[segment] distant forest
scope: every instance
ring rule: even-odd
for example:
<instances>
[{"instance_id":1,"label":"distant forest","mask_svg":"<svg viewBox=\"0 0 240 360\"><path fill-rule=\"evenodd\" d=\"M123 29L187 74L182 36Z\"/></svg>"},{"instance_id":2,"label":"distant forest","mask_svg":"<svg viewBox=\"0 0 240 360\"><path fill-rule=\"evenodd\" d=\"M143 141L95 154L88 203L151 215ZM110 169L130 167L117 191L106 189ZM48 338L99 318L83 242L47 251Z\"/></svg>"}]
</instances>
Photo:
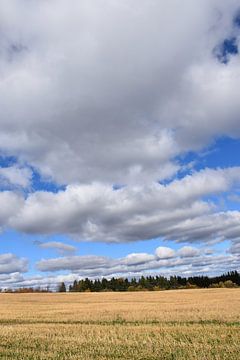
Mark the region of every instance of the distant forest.
<instances>
[{"instance_id":1,"label":"distant forest","mask_svg":"<svg viewBox=\"0 0 240 360\"><path fill-rule=\"evenodd\" d=\"M172 276L169 279L163 276L150 276L130 279L126 278L115 278L107 279L105 278L93 280L87 279L75 280L72 285L70 285L68 290L71 292L90 292L113 291L154 291L189 288L201 288L236 287L240 286L240 274L236 271L232 271L217 277L199 276L190 277ZM63 292L67 291L65 284L61 283L58 289L59 292Z\"/></svg>"},{"instance_id":2,"label":"distant forest","mask_svg":"<svg viewBox=\"0 0 240 360\"><path fill-rule=\"evenodd\" d=\"M176 276L172 276L169 278L162 276L149 276L129 279L127 278L115 278L107 279L105 278L92 280L88 278L74 281L68 288L64 282L59 284L56 290L58 292L103 292L118 291L122 292L127 291L156 291L178 289L212 288L232 288L240 286L240 274L236 271L232 271L222 275L214 277L202 276L186 277ZM41 293L53 291L49 287L45 288L35 287L23 287L21 288L13 289L9 288L0 290L0 291L10 293L31 293L36 292Z\"/></svg>"}]
</instances>

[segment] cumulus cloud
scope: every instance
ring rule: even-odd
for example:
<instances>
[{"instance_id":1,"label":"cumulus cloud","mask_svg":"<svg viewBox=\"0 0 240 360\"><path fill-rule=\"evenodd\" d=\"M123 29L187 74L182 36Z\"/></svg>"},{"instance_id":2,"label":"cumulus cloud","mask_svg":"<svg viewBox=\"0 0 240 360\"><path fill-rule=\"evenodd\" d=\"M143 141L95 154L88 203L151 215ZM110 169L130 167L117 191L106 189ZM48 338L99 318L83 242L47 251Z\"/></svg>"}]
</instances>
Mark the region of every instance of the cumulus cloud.
<instances>
[{"instance_id":1,"label":"cumulus cloud","mask_svg":"<svg viewBox=\"0 0 240 360\"><path fill-rule=\"evenodd\" d=\"M23 205L24 201L24 200L21 195L15 193L11 191L4 191L0 192L0 201L1 205L0 210L0 229L5 229L8 224L9 220L10 222L11 217L15 216Z\"/></svg>"},{"instance_id":2,"label":"cumulus cloud","mask_svg":"<svg viewBox=\"0 0 240 360\"><path fill-rule=\"evenodd\" d=\"M158 258L163 259L167 259L171 258L175 256L175 251L173 249L166 247L158 247L156 250L156 254Z\"/></svg>"},{"instance_id":3,"label":"cumulus cloud","mask_svg":"<svg viewBox=\"0 0 240 360\"><path fill-rule=\"evenodd\" d=\"M145 185L125 186L115 191L111 186L95 183L88 185L70 185L64 190L54 193L39 191L28 194L25 199L21 194L8 191L0 192L0 199L3 205L0 211L0 224L3 228L9 227L27 234L39 234L44 235L65 234L77 240L99 241L106 242L125 242L161 238L181 242L211 242L222 241L227 239L233 241L239 238L239 228L240 215L239 211L223 211L206 197L227 192L239 184L240 180L240 169L237 167L224 169L207 169L186 176L179 180L174 180L166 185L155 183ZM51 242L40 246L45 247L57 248L62 251L66 250L73 251L72 247L67 249L62 243Z\"/></svg>"},{"instance_id":4,"label":"cumulus cloud","mask_svg":"<svg viewBox=\"0 0 240 360\"><path fill-rule=\"evenodd\" d=\"M15 165L12 166L0 168L0 182L2 186L14 186L26 188L30 187L31 183L32 173L30 169L26 168L22 168Z\"/></svg>"},{"instance_id":5,"label":"cumulus cloud","mask_svg":"<svg viewBox=\"0 0 240 360\"><path fill-rule=\"evenodd\" d=\"M33 1L23 6L24 1L15 0L10 2L3 0L0 5L1 34L0 39L0 72L1 76L0 91L1 123L0 148L4 153L14 155L36 167L40 172L61 183L89 182L93 180L111 183L127 183L146 182L171 176L179 169L173 158L184 151L199 148L209 143L216 136L224 134L234 136L239 135L239 100L238 95L239 73L239 56L237 55L225 66L214 57L213 49L232 33L238 39L238 30L233 23L233 19L239 8L238 0L204 0L196 4L189 0L183 1L180 6L177 0L163 2L143 0L140 4L104 0L100 6L98 1L72 1L70 8L67 1Z\"/></svg>"},{"instance_id":6,"label":"cumulus cloud","mask_svg":"<svg viewBox=\"0 0 240 360\"><path fill-rule=\"evenodd\" d=\"M191 247L192 246L185 246L181 248L178 252L178 253L180 256L181 257L192 257L200 255L200 253L199 249Z\"/></svg>"},{"instance_id":7,"label":"cumulus cloud","mask_svg":"<svg viewBox=\"0 0 240 360\"><path fill-rule=\"evenodd\" d=\"M129 266L136 265L140 265L145 263L149 261L155 260L155 256L150 254L144 253L133 253L128 255L127 255L124 260L125 264Z\"/></svg>"},{"instance_id":8,"label":"cumulus cloud","mask_svg":"<svg viewBox=\"0 0 240 360\"><path fill-rule=\"evenodd\" d=\"M9 253L5 254L0 254L0 275L3 275L15 273L21 272L19 273L27 272L28 268L28 260L24 258L20 258L13 254Z\"/></svg>"},{"instance_id":9,"label":"cumulus cloud","mask_svg":"<svg viewBox=\"0 0 240 360\"><path fill-rule=\"evenodd\" d=\"M210 201L203 201L202 197L229 191L240 182L240 169L237 167L225 169L206 169L185 177L180 180L175 180L166 185L155 183L142 186L138 185L124 187L116 191L110 186L97 183L89 185L72 185L57 193L37 192L29 195L21 208L9 222L12 227L20 231L32 234L67 234L76 239L82 240L112 242L120 242L144 240L160 237L170 240L186 242L231 239L239 235L239 223L240 213L236 211L219 212L218 208Z\"/></svg>"},{"instance_id":10,"label":"cumulus cloud","mask_svg":"<svg viewBox=\"0 0 240 360\"><path fill-rule=\"evenodd\" d=\"M237 254L240 255L240 239L236 239L238 240L234 242L233 243L229 249L229 252L233 254Z\"/></svg>"},{"instance_id":11,"label":"cumulus cloud","mask_svg":"<svg viewBox=\"0 0 240 360\"><path fill-rule=\"evenodd\" d=\"M90 256L75 256L58 258L54 259L42 260L37 264L38 269L42 271L50 271L67 270L71 270L75 271L80 269L94 269L107 268L114 265L115 261L106 257L89 255Z\"/></svg>"},{"instance_id":12,"label":"cumulus cloud","mask_svg":"<svg viewBox=\"0 0 240 360\"><path fill-rule=\"evenodd\" d=\"M46 249L54 249L60 253L61 254L68 253L72 253L76 252L76 247L73 246L68 244L56 241L44 242L38 242L37 240L36 245L37 245L41 248Z\"/></svg>"},{"instance_id":13,"label":"cumulus cloud","mask_svg":"<svg viewBox=\"0 0 240 360\"><path fill-rule=\"evenodd\" d=\"M184 246L177 251L166 247L160 247L156 249L155 254L136 253L130 254L123 258L113 258L89 255L90 256L73 256L50 259L42 259L37 264L38 271L47 272L54 272L64 270L70 271L80 277L124 276L133 276L137 274L157 273L164 274L192 274L202 272L213 272L217 269L224 271L228 268L238 269L240 265L240 258L237 254L228 255L224 253L220 254L206 254L205 249L200 249Z\"/></svg>"}]
</instances>

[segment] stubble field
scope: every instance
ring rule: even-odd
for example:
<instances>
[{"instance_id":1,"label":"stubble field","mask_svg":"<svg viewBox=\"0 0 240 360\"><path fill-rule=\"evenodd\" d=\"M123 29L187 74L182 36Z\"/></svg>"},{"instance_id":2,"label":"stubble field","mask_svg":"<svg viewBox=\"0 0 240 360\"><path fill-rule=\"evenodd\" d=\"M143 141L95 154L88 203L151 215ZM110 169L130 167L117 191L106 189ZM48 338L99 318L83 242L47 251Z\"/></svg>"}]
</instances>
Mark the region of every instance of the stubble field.
<instances>
[{"instance_id":1,"label":"stubble field","mask_svg":"<svg viewBox=\"0 0 240 360\"><path fill-rule=\"evenodd\" d=\"M54 294L0 294L0 359L30 359L35 360L50 359L69 359L90 360L121 359L142 360L173 359L182 360L188 359L209 360L213 359L240 360L240 289L210 289L208 290L189 290L154 292L116 293L76 293Z\"/></svg>"}]
</instances>

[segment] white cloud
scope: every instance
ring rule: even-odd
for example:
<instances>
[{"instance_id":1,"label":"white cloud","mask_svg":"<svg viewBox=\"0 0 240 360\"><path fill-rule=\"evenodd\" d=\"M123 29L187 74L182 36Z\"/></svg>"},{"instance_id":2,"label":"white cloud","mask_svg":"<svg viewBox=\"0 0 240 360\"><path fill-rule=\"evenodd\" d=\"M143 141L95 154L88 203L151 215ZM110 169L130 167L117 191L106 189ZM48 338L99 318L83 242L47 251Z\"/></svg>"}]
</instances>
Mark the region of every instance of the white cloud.
<instances>
[{"instance_id":1,"label":"white cloud","mask_svg":"<svg viewBox=\"0 0 240 360\"><path fill-rule=\"evenodd\" d=\"M175 251L173 249L166 247L158 247L156 250L156 254L158 258L162 259L166 259L173 258L175 255Z\"/></svg>"},{"instance_id":2,"label":"white cloud","mask_svg":"<svg viewBox=\"0 0 240 360\"><path fill-rule=\"evenodd\" d=\"M32 1L26 6L25 0L1 0L0 5L0 106L1 110L0 129L0 156L15 156L20 164L0 169L1 184L13 187L16 191L0 191L0 229L11 228L24 233L49 235L66 234L77 240L112 242L125 242L158 238L188 243L221 241L228 239L233 242L232 253L236 253L240 230L240 211L221 211L208 197L234 190L240 179L240 168L204 170L171 182L164 187L155 181L174 178L178 170L186 169L191 165L185 164L182 169L176 157L189 151L202 149L219 136L240 137L239 115L240 111L239 91L240 69L240 54L230 57L227 65L221 63L213 56L213 49L226 38L235 36L239 45L240 30L233 27L233 16L239 8L239 0L203 0L198 2L173 0L166 2L143 0L139 2L124 1L72 0L70 8L68 0ZM18 193L19 188L31 189L31 165L42 175L66 186L66 190L55 193L38 191L25 195ZM129 254L122 266L139 266L147 260L153 263L152 254ZM171 258L173 267L176 261L185 261L195 251L187 247L180 256ZM63 246L51 242L43 246L63 250ZM113 184L126 186L117 191L112 190ZM164 258L162 264L168 264L170 259ZM102 265L109 261L102 257ZM120 266L114 265L116 273Z\"/></svg>"},{"instance_id":3,"label":"white cloud","mask_svg":"<svg viewBox=\"0 0 240 360\"><path fill-rule=\"evenodd\" d=\"M114 265L115 261L105 257L89 255L90 256L72 256L53 259L41 260L37 265L38 269L42 271L50 271L67 270L72 269L70 270L76 271L80 269L85 269L89 270L90 269L107 268L111 266L112 265Z\"/></svg>"},{"instance_id":4,"label":"white cloud","mask_svg":"<svg viewBox=\"0 0 240 360\"><path fill-rule=\"evenodd\" d=\"M171 176L179 167L171 159L184 151L199 148L211 142L214 137L222 134L236 136L240 135L238 116L240 108L238 95L239 73L239 56L235 56L226 67L213 57L212 51L214 47L237 30L233 30L232 18L239 7L238 0L203 0L197 3L187 0L180 4L177 0L162 2L144 0L138 3L104 0L100 6L98 1L73 0L70 8L67 0L45 2L31 1L26 8L23 0L3 1L0 5L1 34L0 41L0 96L1 118L0 148L5 153L14 155L36 167L43 174L63 183L90 182L127 183L146 182Z\"/></svg>"},{"instance_id":5,"label":"white cloud","mask_svg":"<svg viewBox=\"0 0 240 360\"><path fill-rule=\"evenodd\" d=\"M237 254L240 255L240 239L236 239L238 240L234 242L233 243L229 249L229 252L233 254Z\"/></svg>"},{"instance_id":6,"label":"white cloud","mask_svg":"<svg viewBox=\"0 0 240 360\"><path fill-rule=\"evenodd\" d=\"M27 272L28 268L28 260L24 258L20 258L13 254L9 253L5 254L0 254L0 274L3 275L15 273L20 272L20 273Z\"/></svg>"},{"instance_id":7,"label":"white cloud","mask_svg":"<svg viewBox=\"0 0 240 360\"><path fill-rule=\"evenodd\" d=\"M210 254L206 255L205 252L195 248L183 247L176 251L174 249L166 247L158 247L155 252L155 255L151 254L139 253L130 254L123 258L119 258L115 259L107 257L88 255L90 256L72 256L49 259L42 259L37 264L37 269L43 272L70 271L75 274L75 277L93 277L112 276L133 276L137 274L145 274L152 273L164 274L173 273L182 275L186 273L191 274L202 272L203 274L208 267L208 271L214 273L216 270L224 272L227 268L235 269L239 269L240 265L240 257L235 254L229 255L224 253L220 254Z\"/></svg>"},{"instance_id":8,"label":"white cloud","mask_svg":"<svg viewBox=\"0 0 240 360\"><path fill-rule=\"evenodd\" d=\"M143 275L163 275L168 277L172 275L191 276L202 274L214 275L231 270L240 270L240 259L239 254L232 254L224 253L214 254L202 249L189 256L182 256L186 251L186 247L182 247L177 252L170 248L163 248L169 252L172 250L172 257L161 259L156 254L138 253L129 254L122 258L113 258L93 255L83 256L69 256L50 259L42 259L36 264L39 271L45 272L45 275L24 276L19 272L8 273L6 272L0 274L0 288L17 287L49 287L54 290L61 281L66 281L66 284L70 284L76 279L88 277L92 279L104 277L139 277ZM27 260L17 258L11 254L4 254L2 260L0 256L0 261L3 265L10 261L25 261ZM70 271L66 274L53 274L59 271ZM25 266L17 270L21 272L26 271ZM16 265L7 271L16 271Z\"/></svg>"},{"instance_id":9,"label":"white cloud","mask_svg":"<svg viewBox=\"0 0 240 360\"><path fill-rule=\"evenodd\" d=\"M239 235L233 231L238 231L240 214L236 211L218 212L218 208L209 201L202 201L202 197L229 191L240 182L240 168L235 168L213 170L207 169L187 176L180 180L174 180L169 185L154 184L142 186L128 186L115 191L110 186L96 183L89 185L69 185L66 190L57 193L37 192L30 194L19 211L10 220L9 224L14 228L20 231L33 234L44 234L48 235L65 233L76 239L83 240L111 242L121 242L143 240L161 237L172 240L183 241L207 241L213 239L233 238Z\"/></svg>"},{"instance_id":10,"label":"white cloud","mask_svg":"<svg viewBox=\"0 0 240 360\"><path fill-rule=\"evenodd\" d=\"M178 252L178 253L180 256L181 257L192 257L200 255L200 253L199 249L189 246L185 246L181 248Z\"/></svg>"},{"instance_id":11,"label":"white cloud","mask_svg":"<svg viewBox=\"0 0 240 360\"><path fill-rule=\"evenodd\" d=\"M60 254L68 253L72 253L76 252L76 247L75 247L71 245L60 242L55 241L52 241L48 242L44 242L46 243L40 242L41 243L37 242L37 244L38 246L45 249L53 249L57 250Z\"/></svg>"},{"instance_id":12,"label":"white cloud","mask_svg":"<svg viewBox=\"0 0 240 360\"><path fill-rule=\"evenodd\" d=\"M1 206L0 207L0 229L4 229L8 224L8 223L13 215L14 216L19 212L21 207L23 206L24 200L22 196L10 191L2 191L4 192L0 192L0 202Z\"/></svg>"},{"instance_id":13,"label":"white cloud","mask_svg":"<svg viewBox=\"0 0 240 360\"><path fill-rule=\"evenodd\" d=\"M115 191L111 186L95 183L88 185L69 185L66 189L56 193L52 193L41 191L31 193L24 199L22 195L10 191L0 192L0 200L2 204L0 211L0 226L4 229L9 227L27 234L39 234L44 235L65 234L77 240L83 240L109 242L125 242L160 238L182 242L214 242L228 239L233 241L239 237L240 226L239 228L240 215L239 211L223 211L210 201L206 200L207 196L228 192L240 183L240 168L230 168L214 170L206 169L185 177L180 180L175 180L166 185L159 184L127 186ZM51 243L42 246L59 248L59 244Z\"/></svg>"},{"instance_id":14,"label":"white cloud","mask_svg":"<svg viewBox=\"0 0 240 360\"><path fill-rule=\"evenodd\" d=\"M150 254L144 253L133 253L131 254L130 254L125 257L125 261L126 265L132 266L137 265L143 264L147 262L155 260L155 256Z\"/></svg>"},{"instance_id":15,"label":"white cloud","mask_svg":"<svg viewBox=\"0 0 240 360\"><path fill-rule=\"evenodd\" d=\"M32 174L31 170L27 168L22 168L15 165L12 166L0 168L0 182L4 185L16 186L26 188L30 187L31 184Z\"/></svg>"}]
</instances>

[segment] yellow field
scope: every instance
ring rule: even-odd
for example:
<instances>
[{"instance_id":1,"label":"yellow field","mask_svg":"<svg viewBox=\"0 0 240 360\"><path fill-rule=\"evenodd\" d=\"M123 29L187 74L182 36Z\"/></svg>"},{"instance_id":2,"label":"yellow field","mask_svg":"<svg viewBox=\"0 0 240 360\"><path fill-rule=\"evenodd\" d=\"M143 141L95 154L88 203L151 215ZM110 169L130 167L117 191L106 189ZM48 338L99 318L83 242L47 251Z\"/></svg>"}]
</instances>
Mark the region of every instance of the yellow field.
<instances>
[{"instance_id":1,"label":"yellow field","mask_svg":"<svg viewBox=\"0 0 240 360\"><path fill-rule=\"evenodd\" d=\"M115 293L77 293L55 294L0 294L0 359L77 359L81 360L126 359L132 360L183 359L190 359L208 360L213 359L240 360L240 289L210 289L208 290L187 290L156 292Z\"/></svg>"}]
</instances>

